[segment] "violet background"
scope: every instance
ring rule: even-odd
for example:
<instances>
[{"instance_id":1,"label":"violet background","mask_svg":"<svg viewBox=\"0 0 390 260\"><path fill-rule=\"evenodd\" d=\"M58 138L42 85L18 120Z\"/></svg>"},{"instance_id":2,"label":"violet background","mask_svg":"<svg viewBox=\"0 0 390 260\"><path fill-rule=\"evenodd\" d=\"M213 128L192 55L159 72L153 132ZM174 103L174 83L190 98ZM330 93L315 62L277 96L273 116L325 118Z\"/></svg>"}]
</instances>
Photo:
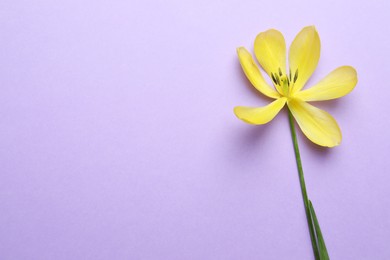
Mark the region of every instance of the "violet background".
<instances>
[{"instance_id":1,"label":"violet background","mask_svg":"<svg viewBox=\"0 0 390 260\"><path fill-rule=\"evenodd\" d=\"M335 149L320 148L306 140L299 130L299 139L308 191L316 209L332 259L390 259L390 179L389 64L390 54L389 17L390 5L388 1L280 1L206 1L202 0L176 1L104 1L94 0L41 1L1 0L0 8L0 259L232 259L313 259L294 158L286 111L279 114L270 124L255 127L237 120L232 111L235 105L261 106L270 102L251 87L240 68L235 49L243 45L251 51L256 34L273 27L283 32L288 45L303 26L316 25L322 41L321 61L309 84L315 83L339 65L353 65L358 71L359 83L351 94L339 100L316 104L336 117L343 132L343 143Z\"/></svg>"}]
</instances>

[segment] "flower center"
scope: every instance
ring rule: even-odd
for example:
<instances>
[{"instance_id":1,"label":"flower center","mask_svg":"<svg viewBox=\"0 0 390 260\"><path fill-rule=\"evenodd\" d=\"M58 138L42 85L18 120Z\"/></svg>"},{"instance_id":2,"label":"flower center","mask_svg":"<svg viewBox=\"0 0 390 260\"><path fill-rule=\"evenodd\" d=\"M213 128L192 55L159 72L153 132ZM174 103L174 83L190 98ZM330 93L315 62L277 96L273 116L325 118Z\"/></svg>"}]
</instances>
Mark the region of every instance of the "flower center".
<instances>
[{"instance_id":1,"label":"flower center","mask_svg":"<svg viewBox=\"0 0 390 260\"><path fill-rule=\"evenodd\" d=\"M297 68L293 76L290 69L288 77L286 74L283 74L281 68L279 68L278 71L279 72L271 73L271 77L276 89L278 90L278 92L286 97L290 97L292 87L297 80L298 76L298 70Z\"/></svg>"}]
</instances>

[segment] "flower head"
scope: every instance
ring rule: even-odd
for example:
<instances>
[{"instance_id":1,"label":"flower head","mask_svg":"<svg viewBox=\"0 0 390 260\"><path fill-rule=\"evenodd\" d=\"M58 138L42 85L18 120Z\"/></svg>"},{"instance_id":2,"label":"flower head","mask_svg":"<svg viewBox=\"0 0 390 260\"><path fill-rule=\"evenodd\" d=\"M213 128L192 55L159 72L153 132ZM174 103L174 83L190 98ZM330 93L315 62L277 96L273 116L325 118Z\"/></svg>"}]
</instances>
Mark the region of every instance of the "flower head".
<instances>
[{"instance_id":1,"label":"flower head","mask_svg":"<svg viewBox=\"0 0 390 260\"><path fill-rule=\"evenodd\" d=\"M256 89L266 96L276 100L264 107L255 108L238 106L234 108L234 112L238 118L248 123L257 125L267 123L273 119L287 102L288 107L304 134L313 142L321 146L333 147L340 144L342 137L340 129L334 118L326 112L311 105L306 101L319 101L335 99L343 96L351 92L357 83L357 74L354 68L350 66L342 66L334 70L314 86L306 90L302 89L315 70L320 56L320 38L314 26L309 26L302 29L295 38L291 45L289 52L289 69L286 71L286 47L283 35L279 31L272 29L261 33L255 38L254 51L257 59L261 66L272 80L273 88L266 82L251 55L244 47L238 47L237 51L242 68L248 79Z\"/></svg>"}]
</instances>

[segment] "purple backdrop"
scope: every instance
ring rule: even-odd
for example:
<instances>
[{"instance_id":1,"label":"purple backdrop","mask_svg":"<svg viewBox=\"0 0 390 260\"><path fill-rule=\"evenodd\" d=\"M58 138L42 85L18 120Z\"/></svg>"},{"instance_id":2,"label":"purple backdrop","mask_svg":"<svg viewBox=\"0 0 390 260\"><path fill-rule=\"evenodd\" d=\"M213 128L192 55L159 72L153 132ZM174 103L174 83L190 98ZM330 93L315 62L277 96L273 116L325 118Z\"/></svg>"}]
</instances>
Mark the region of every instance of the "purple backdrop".
<instances>
[{"instance_id":1,"label":"purple backdrop","mask_svg":"<svg viewBox=\"0 0 390 260\"><path fill-rule=\"evenodd\" d=\"M243 1L162 1L129 0L106 1L78 0L56 1L1 0L0 8L0 259L170 259L232 259L313 259L294 158L286 110L265 126L250 126L236 119L232 110L235 105L263 105L269 102L250 86L240 68L235 47L244 46L251 50L256 34L273 27L282 31L289 45L301 27L315 24L322 40L321 61L309 83L313 84L339 65L353 65L358 71L359 83L351 94L339 100L317 104L337 118L343 133L342 145L333 149L318 148L298 133L308 190L316 209L332 259L390 259L390 174L390 123L389 84L390 66L389 5L387 0L377 1Z\"/></svg>"}]
</instances>

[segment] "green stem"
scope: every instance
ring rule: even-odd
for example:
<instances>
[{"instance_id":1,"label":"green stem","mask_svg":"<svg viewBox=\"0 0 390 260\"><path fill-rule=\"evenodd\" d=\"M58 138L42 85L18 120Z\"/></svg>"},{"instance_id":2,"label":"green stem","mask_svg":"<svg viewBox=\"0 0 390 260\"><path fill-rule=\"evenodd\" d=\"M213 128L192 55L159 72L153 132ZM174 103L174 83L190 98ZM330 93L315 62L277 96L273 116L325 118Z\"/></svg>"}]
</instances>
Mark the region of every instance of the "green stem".
<instances>
[{"instance_id":1,"label":"green stem","mask_svg":"<svg viewBox=\"0 0 390 260\"><path fill-rule=\"evenodd\" d=\"M291 111L288 109L290 127L291 131L292 139L294 147L295 154L297 167L299 176L301 190L304 203L307 221L309 229L312 246L314 255L316 260L320 259L315 231L313 225L313 221L310 212L308 195L307 194L306 188L303 171L297 139L293 117Z\"/></svg>"}]
</instances>

